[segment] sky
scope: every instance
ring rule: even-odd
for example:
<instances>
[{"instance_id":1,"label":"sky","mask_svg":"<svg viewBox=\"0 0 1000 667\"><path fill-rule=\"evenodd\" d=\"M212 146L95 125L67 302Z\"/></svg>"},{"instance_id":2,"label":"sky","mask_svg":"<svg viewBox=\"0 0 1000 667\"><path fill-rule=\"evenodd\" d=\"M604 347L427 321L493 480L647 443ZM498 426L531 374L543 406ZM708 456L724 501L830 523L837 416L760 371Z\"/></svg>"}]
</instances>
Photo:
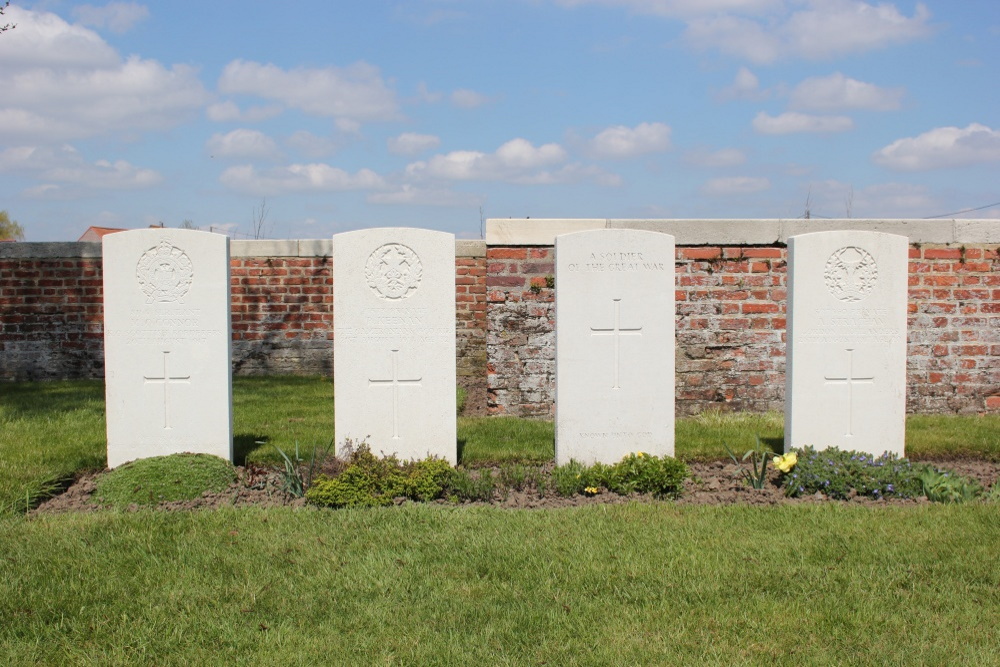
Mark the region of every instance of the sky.
<instances>
[{"instance_id":1,"label":"sky","mask_svg":"<svg viewBox=\"0 0 1000 667\"><path fill-rule=\"evenodd\" d=\"M0 34L0 207L25 228L26 241L74 241L89 227L192 226L243 238L322 238L353 229L389 226L422 227L480 239L485 218L798 218L894 218L965 217L1000 218L1000 3L995 0L470 0L305 0L288 3L220 0L94 3L12 0L0 22L16 26Z\"/></svg>"}]
</instances>

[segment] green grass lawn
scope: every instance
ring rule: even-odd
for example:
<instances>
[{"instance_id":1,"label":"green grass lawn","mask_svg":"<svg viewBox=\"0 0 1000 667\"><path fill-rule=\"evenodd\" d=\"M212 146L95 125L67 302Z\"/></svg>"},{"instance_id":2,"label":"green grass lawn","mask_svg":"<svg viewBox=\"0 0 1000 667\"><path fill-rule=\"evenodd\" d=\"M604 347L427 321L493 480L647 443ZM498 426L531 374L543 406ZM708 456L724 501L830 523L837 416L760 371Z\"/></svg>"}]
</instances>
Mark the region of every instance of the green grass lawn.
<instances>
[{"instance_id":1,"label":"green grass lawn","mask_svg":"<svg viewBox=\"0 0 1000 667\"><path fill-rule=\"evenodd\" d=\"M11 665L90 664L622 665L627 664L1000 664L1000 503L872 508L843 503L765 507L680 506L664 502L521 511L419 504L374 510L238 509L176 513L115 511L26 518L22 510L36 494L81 470L104 466L103 386L98 381L0 385L0 526L0 652ZM331 382L315 378L237 378L234 383L234 426L237 454L252 461L279 462L276 446L305 452L328 443L333 424ZM552 423L509 419L461 419L458 444L466 466L495 461L539 462L552 458ZM677 455L689 459L725 458L724 443L741 452L760 439L780 448L781 416L706 414L677 424ZM1000 459L1000 417L915 417L908 419L908 449L919 459L958 454Z\"/></svg>"},{"instance_id":2,"label":"green grass lawn","mask_svg":"<svg viewBox=\"0 0 1000 667\"><path fill-rule=\"evenodd\" d=\"M529 511L415 505L377 510L251 509L180 513L144 511L0 520L0 652L9 664L304 664L406 665L977 664L1000 664L1000 565L1000 508L986 504L873 509L854 506L700 507L637 503L561 510Z\"/></svg>"}]
</instances>

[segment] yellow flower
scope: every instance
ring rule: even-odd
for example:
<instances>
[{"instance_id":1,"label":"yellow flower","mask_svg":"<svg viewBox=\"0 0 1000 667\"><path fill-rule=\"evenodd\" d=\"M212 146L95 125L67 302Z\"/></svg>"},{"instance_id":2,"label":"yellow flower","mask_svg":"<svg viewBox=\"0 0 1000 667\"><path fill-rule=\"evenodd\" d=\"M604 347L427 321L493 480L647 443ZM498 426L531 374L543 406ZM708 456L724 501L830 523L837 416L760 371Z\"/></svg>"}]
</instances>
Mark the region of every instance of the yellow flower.
<instances>
[{"instance_id":1,"label":"yellow flower","mask_svg":"<svg viewBox=\"0 0 1000 667\"><path fill-rule=\"evenodd\" d=\"M588 495L592 496L598 494L600 490L596 487L590 486L591 487L586 487L584 490L585 494Z\"/></svg>"},{"instance_id":2,"label":"yellow flower","mask_svg":"<svg viewBox=\"0 0 1000 667\"><path fill-rule=\"evenodd\" d=\"M797 453L791 452L781 456L776 456L773 460L775 466L783 473L788 473L797 463Z\"/></svg>"},{"instance_id":3,"label":"yellow flower","mask_svg":"<svg viewBox=\"0 0 1000 667\"><path fill-rule=\"evenodd\" d=\"M641 458L645 456L645 454L641 451L640 451L636 453L637 458Z\"/></svg>"}]
</instances>

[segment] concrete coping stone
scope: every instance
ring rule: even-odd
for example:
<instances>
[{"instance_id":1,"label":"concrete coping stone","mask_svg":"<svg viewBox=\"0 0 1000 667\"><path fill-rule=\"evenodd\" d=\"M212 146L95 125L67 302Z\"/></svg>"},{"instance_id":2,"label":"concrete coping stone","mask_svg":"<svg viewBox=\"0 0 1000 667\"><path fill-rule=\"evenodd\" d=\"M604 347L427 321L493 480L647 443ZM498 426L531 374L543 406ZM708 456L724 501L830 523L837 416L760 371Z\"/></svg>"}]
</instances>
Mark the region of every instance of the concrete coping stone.
<instances>
[{"instance_id":1,"label":"concrete coping stone","mask_svg":"<svg viewBox=\"0 0 1000 667\"><path fill-rule=\"evenodd\" d=\"M303 240L231 240L230 245L230 257L332 257L332 239L305 239ZM0 259L47 258L102 258L102 242L14 242L12 243L0 243ZM486 257L486 242L482 240L473 240L461 239L456 241L456 257Z\"/></svg>"},{"instance_id":2,"label":"concrete coping stone","mask_svg":"<svg viewBox=\"0 0 1000 667\"><path fill-rule=\"evenodd\" d=\"M486 239L456 239L456 257L485 257L487 246L553 246L556 235L596 229L635 229L667 233L675 236L677 246L722 245L785 245L789 236L810 232L845 230L876 231L906 236L910 243L939 244L1000 244L1000 220L985 219L653 219L487 219L486 224ZM230 253L232 257L332 257L332 239L231 240ZM0 242L0 259L53 258L102 258L101 242Z\"/></svg>"},{"instance_id":3,"label":"concrete coping stone","mask_svg":"<svg viewBox=\"0 0 1000 667\"><path fill-rule=\"evenodd\" d=\"M486 243L490 246L551 246L559 234L598 229L639 229L670 234L675 237L677 245L762 245L785 244L790 236L809 232L846 230L875 231L906 236L910 243L948 244L953 243L1000 244L1000 220L978 219L860 219L679 219L487 219L486 224Z\"/></svg>"},{"instance_id":4,"label":"concrete coping stone","mask_svg":"<svg viewBox=\"0 0 1000 667\"><path fill-rule=\"evenodd\" d=\"M37 258L41 259L54 258L102 258L102 242L14 242L12 243L0 243L0 258L7 259Z\"/></svg>"}]
</instances>

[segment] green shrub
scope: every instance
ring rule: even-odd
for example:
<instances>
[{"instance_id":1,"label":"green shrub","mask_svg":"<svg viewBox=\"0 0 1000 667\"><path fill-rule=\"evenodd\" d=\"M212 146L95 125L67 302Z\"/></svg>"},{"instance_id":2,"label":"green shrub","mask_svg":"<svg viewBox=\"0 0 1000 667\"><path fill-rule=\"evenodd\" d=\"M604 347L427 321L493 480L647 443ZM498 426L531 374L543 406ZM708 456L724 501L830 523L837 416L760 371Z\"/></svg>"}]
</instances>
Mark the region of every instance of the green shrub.
<instances>
[{"instance_id":1,"label":"green shrub","mask_svg":"<svg viewBox=\"0 0 1000 667\"><path fill-rule=\"evenodd\" d=\"M589 486L602 486L601 482L595 479L598 466L604 467L599 464L588 467L577 461L572 460L565 464L554 468L551 474L551 485L557 495L567 497L583 493L584 489Z\"/></svg>"},{"instance_id":2,"label":"green shrub","mask_svg":"<svg viewBox=\"0 0 1000 667\"><path fill-rule=\"evenodd\" d=\"M603 485L611 491L624 496L634 492L654 495L658 497L679 497L683 488L683 482L688 476L686 463L672 457L651 455L640 453L630 454L614 465L605 468L604 473Z\"/></svg>"},{"instance_id":3,"label":"green shrub","mask_svg":"<svg viewBox=\"0 0 1000 667\"><path fill-rule=\"evenodd\" d=\"M683 482L688 475L687 467L682 461L666 456L661 457L640 453L628 454L616 464L608 465L598 463L588 467L574 460L552 470L552 486L558 495L568 496L585 493L585 489L602 487L620 495L635 493L653 494L659 497L677 497L681 494Z\"/></svg>"},{"instance_id":4,"label":"green shrub","mask_svg":"<svg viewBox=\"0 0 1000 667\"><path fill-rule=\"evenodd\" d=\"M348 455L346 468L338 475L332 478L322 475L318 476L305 494L306 500L314 504L331 507L373 507L392 504L394 498L404 495L406 476L397 458L393 456L381 458L374 456L366 444L362 443Z\"/></svg>"},{"instance_id":5,"label":"green shrub","mask_svg":"<svg viewBox=\"0 0 1000 667\"><path fill-rule=\"evenodd\" d=\"M206 492L218 493L226 490L237 477L232 463L211 455L183 453L137 460L118 467L99 478L91 502L122 508L133 504L151 506L164 502L191 500L199 497Z\"/></svg>"},{"instance_id":6,"label":"green shrub","mask_svg":"<svg viewBox=\"0 0 1000 667\"><path fill-rule=\"evenodd\" d=\"M821 492L832 498L847 499L853 489L858 495L879 498L887 497L910 498L922 495L923 491L919 475L927 466L914 464L907 459L888 453L878 457L866 453L853 451L842 451L835 447L817 451L812 447L805 447L799 454L797 464L789 473L783 474L782 481L787 495L794 497Z\"/></svg>"},{"instance_id":7,"label":"green shrub","mask_svg":"<svg viewBox=\"0 0 1000 667\"><path fill-rule=\"evenodd\" d=\"M442 497L446 489L451 486L455 471L448 462L443 459L433 457L409 464L405 466L407 474L404 484L404 495L411 499L426 502Z\"/></svg>"},{"instance_id":8,"label":"green shrub","mask_svg":"<svg viewBox=\"0 0 1000 667\"><path fill-rule=\"evenodd\" d=\"M451 485L455 471L444 459L430 458L414 462L401 463L395 456L376 457L365 443L361 443L347 457L344 469L334 477L319 475L305 494L307 501L313 504L330 507L373 507L391 505L395 498L403 497L424 502L440 498Z\"/></svg>"}]
</instances>

